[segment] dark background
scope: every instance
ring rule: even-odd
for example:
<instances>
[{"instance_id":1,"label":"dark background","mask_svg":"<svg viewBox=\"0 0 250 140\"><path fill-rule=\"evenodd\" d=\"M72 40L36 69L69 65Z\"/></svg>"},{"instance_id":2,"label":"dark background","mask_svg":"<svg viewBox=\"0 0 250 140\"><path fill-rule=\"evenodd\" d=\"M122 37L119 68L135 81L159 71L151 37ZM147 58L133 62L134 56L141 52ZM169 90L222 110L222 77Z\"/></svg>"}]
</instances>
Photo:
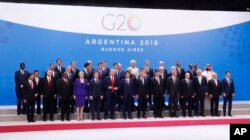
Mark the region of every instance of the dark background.
<instances>
[{"instance_id":1,"label":"dark background","mask_svg":"<svg viewBox=\"0 0 250 140\"><path fill-rule=\"evenodd\" d=\"M5 2L29 3L51 4L68 5L76 5L97 6L119 7L141 8L145 8L164 9L179 9L200 10L213 10L234 11L250 11L250 0L0 0L0 1Z\"/></svg>"}]
</instances>

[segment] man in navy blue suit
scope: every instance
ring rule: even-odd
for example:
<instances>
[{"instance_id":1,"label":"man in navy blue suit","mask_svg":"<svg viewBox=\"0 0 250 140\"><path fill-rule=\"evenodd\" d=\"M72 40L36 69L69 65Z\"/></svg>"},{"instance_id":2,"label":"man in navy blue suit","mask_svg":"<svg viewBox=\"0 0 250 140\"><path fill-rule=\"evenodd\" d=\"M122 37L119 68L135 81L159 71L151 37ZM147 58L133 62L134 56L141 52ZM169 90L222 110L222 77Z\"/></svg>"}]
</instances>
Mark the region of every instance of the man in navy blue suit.
<instances>
[{"instance_id":1,"label":"man in navy blue suit","mask_svg":"<svg viewBox=\"0 0 250 140\"><path fill-rule=\"evenodd\" d=\"M57 59L56 61L56 65L55 70L58 74L59 79L63 78L62 77L62 75L65 71L65 69L62 65L62 59Z\"/></svg>"},{"instance_id":2,"label":"man in navy blue suit","mask_svg":"<svg viewBox=\"0 0 250 140\"><path fill-rule=\"evenodd\" d=\"M120 84L119 88L120 86L120 91L121 97L123 100L123 119L126 119L127 117L126 112L128 112L128 117L129 119L133 119L131 114L132 110L132 106L133 98L136 96L134 96L135 85L134 80L129 76L131 75L129 71L126 71L125 74L125 78L121 80Z\"/></svg>"},{"instance_id":3,"label":"man in navy blue suit","mask_svg":"<svg viewBox=\"0 0 250 140\"><path fill-rule=\"evenodd\" d=\"M158 118L163 118L162 111L162 103L163 105L162 100L163 102L162 98L164 95L163 96L164 90L164 83L163 79L160 78L160 71L158 71L160 70L156 71L155 75L156 76L151 79L151 89L154 101L154 116L155 118L160 117Z\"/></svg>"},{"instance_id":4,"label":"man in navy blue suit","mask_svg":"<svg viewBox=\"0 0 250 140\"><path fill-rule=\"evenodd\" d=\"M147 100L149 96L149 79L151 78L147 78L147 74L143 71L145 70L141 70L140 73L140 75L136 82L136 95L138 99L137 117L139 120L140 118L140 114L142 110L143 116L142 114L143 118L146 118L147 102Z\"/></svg>"},{"instance_id":5,"label":"man in navy blue suit","mask_svg":"<svg viewBox=\"0 0 250 140\"><path fill-rule=\"evenodd\" d=\"M118 81L114 75L115 71L114 69L111 69L109 73L109 77L108 75L104 80L104 85L106 100L105 108L104 119L107 119L108 115L108 113L110 113L110 117L111 119L115 119L115 106L117 94L119 84Z\"/></svg>"},{"instance_id":6,"label":"man in navy blue suit","mask_svg":"<svg viewBox=\"0 0 250 140\"><path fill-rule=\"evenodd\" d=\"M197 74L198 75L193 78L193 79L195 95L196 99L195 106L195 115L198 116L199 116L199 115L204 117L205 116L204 111L204 104L205 96L209 95L208 94L207 89L207 82L206 77L202 76L202 72L199 68L196 72Z\"/></svg>"},{"instance_id":7,"label":"man in navy blue suit","mask_svg":"<svg viewBox=\"0 0 250 140\"><path fill-rule=\"evenodd\" d=\"M229 71L226 71L225 73L225 77L222 81L222 90L224 98L223 109L223 115L226 116L226 112L227 102L228 104L228 116L232 116L231 112L232 106L232 99L235 94L235 90L233 78L232 80L231 75Z\"/></svg>"},{"instance_id":8,"label":"man in navy blue suit","mask_svg":"<svg viewBox=\"0 0 250 140\"><path fill-rule=\"evenodd\" d=\"M94 77L89 83L89 87L90 103L90 107L92 119L93 120L98 119L96 120L101 120L100 113L100 107L101 101L103 98L103 86L102 81L103 80L99 79L99 75L100 73L96 71L95 73L94 71ZM98 115L96 116L95 117L95 112Z\"/></svg>"},{"instance_id":9,"label":"man in navy blue suit","mask_svg":"<svg viewBox=\"0 0 250 140\"><path fill-rule=\"evenodd\" d=\"M34 75L35 74L31 73L27 76L30 77L26 81L24 85L24 90L22 91L24 91L23 95L24 99L24 103L26 103L27 107L27 121L30 122L35 122L34 118L35 106L35 99L38 95L37 89L35 85L34 76Z\"/></svg>"},{"instance_id":10,"label":"man in navy blue suit","mask_svg":"<svg viewBox=\"0 0 250 140\"><path fill-rule=\"evenodd\" d=\"M217 74L213 72L212 74L212 78L213 79L209 80L208 85L208 92L210 96L211 110L211 116L220 116L218 110L219 103L219 99L222 93L222 86L221 82L217 79Z\"/></svg>"},{"instance_id":11,"label":"man in navy blue suit","mask_svg":"<svg viewBox=\"0 0 250 140\"><path fill-rule=\"evenodd\" d=\"M23 104L23 98L22 94L24 89L24 85L26 81L28 78L29 72L25 70L25 63L21 63L20 65L20 69L15 72L15 86L16 84L15 88L17 100L17 115L24 114L26 113L26 106L24 102Z\"/></svg>"},{"instance_id":12,"label":"man in navy blue suit","mask_svg":"<svg viewBox=\"0 0 250 140\"><path fill-rule=\"evenodd\" d=\"M183 117L186 117L186 113L187 103L188 105L188 116L191 117L192 117L192 100L194 97L194 89L193 82L190 78L190 73L186 72L188 73L185 73L185 79L181 80L180 83L180 95L183 101L182 107L182 111Z\"/></svg>"}]
</instances>

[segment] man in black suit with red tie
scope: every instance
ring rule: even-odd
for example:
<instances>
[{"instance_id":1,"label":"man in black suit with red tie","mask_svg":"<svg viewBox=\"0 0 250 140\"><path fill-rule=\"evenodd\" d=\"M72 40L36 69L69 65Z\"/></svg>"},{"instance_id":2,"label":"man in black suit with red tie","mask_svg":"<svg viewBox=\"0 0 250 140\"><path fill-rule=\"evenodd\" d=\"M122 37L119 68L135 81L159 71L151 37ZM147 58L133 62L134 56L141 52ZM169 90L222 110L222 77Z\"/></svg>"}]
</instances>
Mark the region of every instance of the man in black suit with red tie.
<instances>
[{"instance_id":1,"label":"man in black suit with red tie","mask_svg":"<svg viewBox=\"0 0 250 140\"><path fill-rule=\"evenodd\" d=\"M131 75L129 71L126 71L125 74L125 78L120 81L120 87L119 85L120 90L121 98L123 102L123 119L126 119L127 117L126 112L128 112L128 117L129 119L133 119L132 114L131 116L132 109L133 99L135 96L135 85L134 80L129 76Z\"/></svg>"},{"instance_id":2,"label":"man in black suit with red tie","mask_svg":"<svg viewBox=\"0 0 250 140\"><path fill-rule=\"evenodd\" d=\"M219 99L222 93L222 86L221 82L217 79L217 75L216 73L212 73L212 78L213 79L209 80L208 85L208 92L210 96L211 110L211 116L220 116L218 110L219 103Z\"/></svg>"},{"instance_id":3,"label":"man in black suit with red tie","mask_svg":"<svg viewBox=\"0 0 250 140\"><path fill-rule=\"evenodd\" d=\"M154 101L154 116L155 118L160 117L158 118L163 118L162 113L162 98L164 95L163 96L164 90L164 83L162 79L160 77L160 71L158 70L157 72L156 70L155 77L152 78L151 83L151 88Z\"/></svg>"},{"instance_id":4,"label":"man in black suit with red tie","mask_svg":"<svg viewBox=\"0 0 250 140\"><path fill-rule=\"evenodd\" d=\"M99 77L99 73L100 74L97 70L94 74L94 78L89 82L89 87L90 103L90 107L92 120L98 119L96 120L101 120L100 113L100 109L101 101L103 98L103 86L102 81ZM96 112L96 116L95 114Z\"/></svg>"},{"instance_id":5,"label":"man in black suit with red tie","mask_svg":"<svg viewBox=\"0 0 250 140\"><path fill-rule=\"evenodd\" d=\"M20 69L15 72L15 89L17 100L17 115L24 114L26 113L26 105L27 104L23 103L23 98L22 94L24 89L24 84L27 80L28 78L29 72L25 70L25 64L23 63L20 64Z\"/></svg>"},{"instance_id":6,"label":"man in black suit with red tie","mask_svg":"<svg viewBox=\"0 0 250 140\"><path fill-rule=\"evenodd\" d=\"M136 96L138 99L137 117L139 120L140 118L141 110L143 114L142 113L143 118L144 118L148 117L146 116L147 104L147 100L149 96L149 80L150 78L145 77L148 75L143 71L145 70L141 70L140 73L140 75L136 82Z\"/></svg>"},{"instance_id":7,"label":"man in black suit with red tie","mask_svg":"<svg viewBox=\"0 0 250 140\"><path fill-rule=\"evenodd\" d=\"M56 82L54 78L52 78L52 71L50 70L48 70L46 76L47 74L47 76L43 78L42 82L41 91L41 97L43 100L43 121L46 121L47 119L47 114L49 114L49 117L51 121L54 121L54 103L56 96Z\"/></svg>"},{"instance_id":8,"label":"man in black suit with red tie","mask_svg":"<svg viewBox=\"0 0 250 140\"><path fill-rule=\"evenodd\" d=\"M178 106L179 90L179 77L177 77L177 71L178 70L174 69L172 71L172 76L170 76L167 80L167 92L169 100L169 109L170 117L178 117L177 110Z\"/></svg>"},{"instance_id":9,"label":"man in black suit with red tie","mask_svg":"<svg viewBox=\"0 0 250 140\"><path fill-rule=\"evenodd\" d=\"M41 79L43 78L39 77L40 72L38 71L40 70L35 70L34 73L34 77L35 85L38 95L38 97L37 95L35 100L37 107L36 112L37 114L41 114L41 82L42 80Z\"/></svg>"},{"instance_id":10,"label":"man in black suit with red tie","mask_svg":"<svg viewBox=\"0 0 250 140\"><path fill-rule=\"evenodd\" d=\"M183 101L181 102L183 103L182 106L182 111L183 117L186 117L186 109L188 109L188 115L189 117L193 117L192 112L192 100L194 97L194 89L193 82L190 78L190 73L187 72L185 75L185 79L181 80L180 83L180 95ZM187 106L188 103L188 108Z\"/></svg>"},{"instance_id":11,"label":"man in black suit with red tie","mask_svg":"<svg viewBox=\"0 0 250 140\"><path fill-rule=\"evenodd\" d=\"M35 99L38 95L37 90L35 84L34 78L34 74L32 73L30 73L28 77L29 77L27 81L25 82L24 87L24 91L23 95L24 99L24 103L26 103L27 109L27 121L30 122L35 122L34 117L35 103Z\"/></svg>"},{"instance_id":12,"label":"man in black suit with red tie","mask_svg":"<svg viewBox=\"0 0 250 140\"><path fill-rule=\"evenodd\" d=\"M119 84L118 81L114 75L115 74L115 70L113 69L111 69L109 75L109 76L104 79L104 83L105 95L107 100L106 101L105 108L104 119L107 119L108 115L108 113L110 113L110 117L111 119L115 119L115 106L117 93Z\"/></svg>"},{"instance_id":13,"label":"man in black suit with red tie","mask_svg":"<svg viewBox=\"0 0 250 140\"><path fill-rule=\"evenodd\" d=\"M226 112L227 104L228 102L228 116L232 116L231 112L232 106L232 99L235 94L235 88L233 78L232 80L231 75L229 71L226 71L225 73L225 77L222 81L222 90L224 99L223 108L223 115L226 116Z\"/></svg>"},{"instance_id":14,"label":"man in black suit with red tie","mask_svg":"<svg viewBox=\"0 0 250 140\"><path fill-rule=\"evenodd\" d=\"M196 72L197 74L198 75L193 78L193 79L195 95L196 99L195 108L195 115L198 116L200 115L201 116L205 117L204 108L204 104L205 96L209 95L208 94L207 89L207 82L206 77L202 76L202 72L199 68Z\"/></svg>"},{"instance_id":15,"label":"man in black suit with red tie","mask_svg":"<svg viewBox=\"0 0 250 140\"><path fill-rule=\"evenodd\" d=\"M71 81L68 77L68 73L66 72L64 72L61 79L57 81L57 90L58 96L61 102L60 101L61 105L61 121L64 121L65 117L66 114L66 120L69 121L70 121L70 99L72 98L73 94L73 90Z\"/></svg>"}]
</instances>

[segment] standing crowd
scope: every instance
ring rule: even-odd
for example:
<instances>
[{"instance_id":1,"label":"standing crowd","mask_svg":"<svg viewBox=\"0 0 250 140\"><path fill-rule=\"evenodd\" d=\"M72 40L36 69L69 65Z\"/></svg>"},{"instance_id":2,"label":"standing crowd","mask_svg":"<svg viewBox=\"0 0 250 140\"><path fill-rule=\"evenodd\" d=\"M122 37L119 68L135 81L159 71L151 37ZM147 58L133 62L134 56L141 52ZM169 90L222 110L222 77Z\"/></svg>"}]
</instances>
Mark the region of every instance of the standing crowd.
<instances>
[{"instance_id":1,"label":"standing crowd","mask_svg":"<svg viewBox=\"0 0 250 140\"><path fill-rule=\"evenodd\" d=\"M137 68L135 59L130 61L130 66L124 71L120 63L113 63L113 69L108 68L106 61L99 62L96 69L93 68L91 61L87 61L82 70L77 69L76 62L72 62L66 68L62 66L62 59L57 59L55 64L51 63L48 69L42 78L39 70L34 70L34 72L28 72L25 68L25 63L20 63L20 69L15 72L15 88L17 100L17 114L27 114L27 118L28 122L35 122L34 113L43 114L43 121L47 121L48 117L52 122L54 119L54 114L61 113L61 121L65 120L70 121L70 114L75 112L77 121L84 120L83 112L90 112L92 120L111 119L115 119L115 111L121 111L123 119L133 119L132 112L137 111L137 118L147 118L147 110L153 110L154 118L164 118L162 111L169 110L170 117L178 117L181 113L182 117L205 116L205 105L209 103L211 116L220 116L218 110L220 97L223 96L224 101L223 106L223 115L232 116L231 112L232 108L232 100L235 93L234 82L230 75L230 71L225 71L225 78L219 80L216 73L212 70L210 65L207 63L203 72L198 65L189 64L189 68L186 72L181 66L181 62L177 61L175 66L172 66L169 73L164 66L164 62L160 60L158 69L152 69L148 60L144 60L144 65L141 69ZM138 104L134 105L137 98ZM168 100L168 105L165 104L167 98ZM105 114L101 117L100 112ZM41 110L41 105L44 108Z\"/></svg>"}]
</instances>

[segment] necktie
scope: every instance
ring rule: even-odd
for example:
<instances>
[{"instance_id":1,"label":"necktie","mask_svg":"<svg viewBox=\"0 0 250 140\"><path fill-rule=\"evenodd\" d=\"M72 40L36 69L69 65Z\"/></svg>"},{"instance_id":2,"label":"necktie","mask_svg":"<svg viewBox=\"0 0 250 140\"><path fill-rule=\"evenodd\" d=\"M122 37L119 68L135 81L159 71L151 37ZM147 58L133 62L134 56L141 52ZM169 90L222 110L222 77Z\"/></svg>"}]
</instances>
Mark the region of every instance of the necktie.
<instances>
[{"instance_id":1,"label":"necktie","mask_svg":"<svg viewBox=\"0 0 250 140\"><path fill-rule=\"evenodd\" d=\"M65 79L65 83L68 84L67 79Z\"/></svg>"},{"instance_id":2,"label":"necktie","mask_svg":"<svg viewBox=\"0 0 250 140\"><path fill-rule=\"evenodd\" d=\"M48 80L49 86L51 86L51 80L50 76Z\"/></svg>"},{"instance_id":3,"label":"necktie","mask_svg":"<svg viewBox=\"0 0 250 140\"><path fill-rule=\"evenodd\" d=\"M227 82L230 87L230 82L229 78L227 78Z\"/></svg>"},{"instance_id":4,"label":"necktie","mask_svg":"<svg viewBox=\"0 0 250 140\"><path fill-rule=\"evenodd\" d=\"M143 86L144 84L144 78L141 78L142 82Z\"/></svg>"},{"instance_id":5,"label":"necktie","mask_svg":"<svg viewBox=\"0 0 250 140\"><path fill-rule=\"evenodd\" d=\"M200 85L201 83L201 77L199 75L198 79Z\"/></svg>"},{"instance_id":6,"label":"necktie","mask_svg":"<svg viewBox=\"0 0 250 140\"><path fill-rule=\"evenodd\" d=\"M112 76L111 81L112 91L111 91L113 94L114 90L114 78Z\"/></svg>"},{"instance_id":7,"label":"necktie","mask_svg":"<svg viewBox=\"0 0 250 140\"><path fill-rule=\"evenodd\" d=\"M160 85L160 81L158 77L157 80L159 85Z\"/></svg>"},{"instance_id":8,"label":"necktie","mask_svg":"<svg viewBox=\"0 0 250 140\"><path fill-rule=\"evenodd\" d=\"M176 82L176 78L174 76L173 79L174 85Z\"/></svg>"},{"instance_id":9,"label":"necktie","mask_svg":"<svg viewBox=\"0 0 250 140\"><path fill-rule=\"evenodd\" d=\"M217 85L217 80L214 80L216 87Z\"/></svg>"},{"instance_id":10,"label":"necktie","mask_svg":"<svg viewBox=\"0 0 250 140\"><path fill-rule=\"evenodd\" d=\"M60 74L61 72L61 67L58 67Z\"/></svg>"},{"instance_id":11,"label":"necktie","mask_svg":"<svg viewBox=\"0 0 250 140\"><path fill-rule=\"evenodd\" d=\"M99 74L100 72L100 77L102 77L102 71L100 69Z\"/></svg>"},{"instance_id":12,"label":"necktie","mask_svg":"<svg viewBox=\"0 0 250 140\"><path fill-rule=\"evenodd\" d=\"M23 75L24 74L24 70L21 70L21 74Z\"/></svg>"},{"instance_id":13,"label":"necktie","mask_svg":"<svg viewBox=\"0 0 250 140\"><path fill-rule=\"evenodd\" d=\"M33 83L30 79L30 86L32 90L33 88Z\"/></svg>"}]
</instances>

